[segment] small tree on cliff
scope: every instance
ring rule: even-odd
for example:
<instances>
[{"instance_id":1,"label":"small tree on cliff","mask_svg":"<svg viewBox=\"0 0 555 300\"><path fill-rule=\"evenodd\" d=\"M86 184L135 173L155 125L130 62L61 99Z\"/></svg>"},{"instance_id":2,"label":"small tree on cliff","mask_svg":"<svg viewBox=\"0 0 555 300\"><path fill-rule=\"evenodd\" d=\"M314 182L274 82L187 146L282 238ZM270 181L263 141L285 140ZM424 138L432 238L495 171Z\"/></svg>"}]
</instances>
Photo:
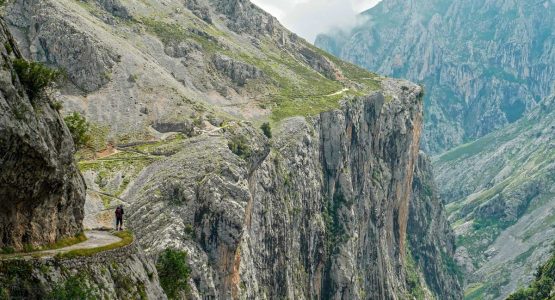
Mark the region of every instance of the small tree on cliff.
<instances>
[{"instance_id":1,"label":"small tree on cliff","mask_svg":"<svg viewBox=\"0 0 555 300\"><path fill-rule=\"evenodd\" d=\"M86 120L84 116L77 112L75 112L63 118L71 133L74 142L76 147L79 148L85 146L90 140L90 136L88 133L90 124Z\"/></svg>"},{"instance_id":2,"label":"small tree on cliff","mask_svg":"<svg viewBox=\"0 0 555 300\"><path fill-rule=\"evenodd\" d=\"M182 292L188 292L189 288L188 284L190 273L190 269L187 263L187 253L185 252L172 249L166 249L160 254L156 266L160 280L161 285L169 299L177 299Z\"/></svg>"},{"instance_id":3,"label":"small tree on cliff","mask_svg":"<svg viewBox=\"0 0 555 300\"><path fill-rule=\"evenodd\" d=\"M262 124L261 129L266 137L270 138L271 140L272 136L271 127L269 123L267 122L266 122Z\"/></svg>"},{"instance_id":4,"label":"small tree on cliff","mask_svg":"<svg viewBox=\"0 0 555 300\"><path fill-rule=\"evenodd\" d=\"M13 60L13 67L17 74L20 81L28 94L30 99L34 100L47 88L64 77L62 71L50 68L39 62L31 62L21 58Z\"/></svg>"}]
</instances>

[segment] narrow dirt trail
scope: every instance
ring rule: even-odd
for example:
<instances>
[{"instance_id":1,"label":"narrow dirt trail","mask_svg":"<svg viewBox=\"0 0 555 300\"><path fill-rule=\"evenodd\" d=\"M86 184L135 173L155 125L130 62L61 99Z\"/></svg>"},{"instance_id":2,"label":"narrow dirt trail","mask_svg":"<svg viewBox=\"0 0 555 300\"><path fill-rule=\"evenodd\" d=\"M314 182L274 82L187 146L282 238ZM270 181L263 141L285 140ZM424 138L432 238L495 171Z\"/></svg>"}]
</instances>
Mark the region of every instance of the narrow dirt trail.
<instances>
[{"instance_id":1,"label":"narrow dirt trail","mask_svg":"<svg viewBox=\"0 0 555 300\"><path fill-rule=\"evenodd\" d=\"M90 230L92 231L86 231L85 233L87 240L83 242L69 246L63 248L25 253L19 253L3 255L0 255L0 259L10 259L15 258L19 259L24 258L30 258L38 256L43 257L51 257L60 254L68 252L73 250L84 249L89 249L106 246L121 241L122 239L118 237L111 234L110 232L106 231Z\"/></svg>"}]
</instances>

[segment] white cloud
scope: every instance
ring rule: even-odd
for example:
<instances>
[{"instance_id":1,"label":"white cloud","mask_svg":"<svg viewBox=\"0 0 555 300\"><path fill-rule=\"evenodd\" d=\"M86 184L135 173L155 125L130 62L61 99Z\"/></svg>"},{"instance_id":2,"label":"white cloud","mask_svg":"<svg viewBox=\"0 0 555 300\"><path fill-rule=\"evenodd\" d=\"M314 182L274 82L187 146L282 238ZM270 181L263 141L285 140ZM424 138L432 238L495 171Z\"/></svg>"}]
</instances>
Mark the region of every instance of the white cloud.
<instances>
[{"instance_id":1,"label":"white cloud","mask_svg":"<svg viewBox=\"0 0 555 300\"><path fill-rule=\"evenodd\" d=\"M381 0L250 0L254 3L278 18L282 24L292 31L305 38L309 41L313 42L317 34L327 31L335 27L349 27L355 24L357 14L377 4Z\"/></svg>"}]
</instances>

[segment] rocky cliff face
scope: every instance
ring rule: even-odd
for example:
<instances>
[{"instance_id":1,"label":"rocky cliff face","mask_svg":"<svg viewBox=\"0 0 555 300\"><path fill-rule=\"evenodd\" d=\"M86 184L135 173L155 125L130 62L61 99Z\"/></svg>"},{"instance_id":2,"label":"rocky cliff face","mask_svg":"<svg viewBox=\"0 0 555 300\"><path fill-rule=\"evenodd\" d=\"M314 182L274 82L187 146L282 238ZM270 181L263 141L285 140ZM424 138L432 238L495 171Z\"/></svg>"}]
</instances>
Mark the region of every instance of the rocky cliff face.
<instances>
[{"instance_id":1,"label":"rocky cliff face","mask_svg":"<svg viewBox=\"0 0 555 300\"><path fill-rule=\"evenodd\" d=\"M415 1L385 0L360 16L362 24L349 31L340 31L318 36L316 45L344 59L386 75L404 78L423 83L426 87L426 118L424 134L424 143L428 151L438 153L469 140L482 136L517 120L551 93L555 76L554 66L555 58L553 31L555 16L555 1L530 2L506 0L459 1L441 0Z\"/></svg>"},{"instance_id":2,"label":"rocky cliff face","mask_svg":"<svg viewBox=\"0 0 555 300\"><path fill-rule=\"evenodd\" d=\"M73 160L74 147L72 138L59 113L54 109L53 100L46 96L40 96L30 99L21 83L13 66L13 60L21 57L15 42L9 33L6 25L0 19L0 63L3 67L0 71L0 248L7 247L21 249L25 246L36 246L52 243L62 238L74 235L82 231L83 207L85 199L85 189L84 182Z\"/></svg>"},{"instance_id":3,"label":"rocky cliff face","mask_svg":"<svg viewBox=\"0 0 555 300\"><path fill-rule=\"evenodd\" d=\"M36 94L32 97L28 96L28 87L22 84L18 73L14 67L14 60L22 58L17 45L8 31L4 21L0 18L0 129L0 251L0 298L5 299L166 299L159 282L153 259L145 256L136 243L123 247L87 256L78 256L74 258L54 257L41 257L41 253L5 255L3 253L43 246L82 233L85 201L85 183L74 161L74 145L72 137L59 112L55 109L56 104L46 92ZM41 80L38 75L34 74L33 80Z\"/></svg>"},{"instance_id":4,"label":"rocky cliff face","mask_svg":"<svg viewBox=\"0 0 555 300\"><path fill-rule=\"evenodd\" d=\"M421 152L416 165L413 184L413 192L409 210L409 221L407 231L411 254L423 275L427 286L437 295L437 299L459 299L463 298L462 279L462 273L454 259L456 247L454 234L444 209L443 203L439 197L434 178L431 161L426 155Z\"/></svg>"},{"instance_id":5,"label":"rocky cliff face","mask_svg":"<svg viewBox=\"0 0 555 300\"><path fill-rule=\"evenodd\" d=\"M520 120L504 129L486 136L472 143L458 147L437 158L435 162L441 197L450 203L447 207L457 235L459 246L457 259L466 268L469 293L477 298L500 299L531 280L537 266L548 258L551 249L553 228L555 195L554 185L555 177L555 98L551 96L543 100L535 109Z\"/></svg>"},{"instance_id":6,"label":"rocky cliff face","mask_svg":"<svg viewBox=\"0 0 555 300\"><path fill-rule=\"evenodd\" d=\"M187 250L191 258L194 297L273 299L278 298L303 299L309 298L396 299L409 297L412 291L407 284L405 242L414 167L417 162L421 112L420 88L404 82L405 90L399 89L399 83L389 81L384 84L395 91L389 102L380 94L345 102L340 110L323 113L314 119L295 118L284 121L275 132L271 142L245 124L237 124L182 142L179 152L146 168L122 197L131 201L131 221L146 248L155 252L169 246ZM461 297L455 279L448 284L434 286L434 290L451 298ZM422 210L420 224L432 232L445 230L430 221ZM242 139L246 147L242 153L233 153L230 146ZM446 241L442 249L447 255L453 251L452 242ZM427 272L430 280L450 281L432 272ZM420 205L436 206L425 198ZM412 252L421 256L419 247ZM445 278L455 278L451 273Z\"/></svg>"}]
</instances>

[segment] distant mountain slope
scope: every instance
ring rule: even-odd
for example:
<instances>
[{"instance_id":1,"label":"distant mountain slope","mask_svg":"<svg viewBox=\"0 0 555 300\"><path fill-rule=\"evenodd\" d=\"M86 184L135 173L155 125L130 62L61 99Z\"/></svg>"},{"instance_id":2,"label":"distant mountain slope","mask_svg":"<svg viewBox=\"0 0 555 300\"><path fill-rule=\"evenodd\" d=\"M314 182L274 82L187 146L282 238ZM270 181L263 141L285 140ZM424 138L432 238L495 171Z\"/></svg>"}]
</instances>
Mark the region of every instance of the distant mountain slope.
<instances>
[{"instance_id":1,"label":"distant mountain slope","mask_svg":"<svg viewBox=\"0 0 555 300\"><path fill-rule=\"evenodd\" d=\"M434 164L442 198L449 202L447 209L453 222L460 246L458 255L471 275L467 279L471 284L467 292L476 299L482 299L488 295L496 298L505 296L516 288L529 281L536 266L548 257L555 228L555 96L544 100L530 113L515 123L500 131L488 135L474 142L460 146L436 158Z\"/></svg>"},{"instance_id":2,"label":"distant mountain slope","mask_svg":"<svg viewBox=\"0 0 555 300\"><path fill-rule=\"evenodd\" d=\"M348 96L361 95L379 89L380 84L377 76L327 54L286 30L271 16L245 0L225 1L221 0L149 1L118 0L112 1L22 0L8 5L5 15L26 56L66 70L71 83L62 93L67 110L84 112L90 120L109 127L112 138L118 141L143 139L152 134L152 129L165 132L169 128L178 128L187 133L193 130L194 124L204 120L233 117L254 120L270 119L276 121L295 115L313 115L339 106L338 101Z\"/></svg>"},{"instance_id":3,"label":"distant mountain slope","mask_svg":"<svg viewBox=\"0 0 555 300\"><path fill-rule=\"evenodd\" d=\"M390 76L404 78L423 83L426 87L425 113L426 117L424 141L429 151L436 153L481 136L515 121L551 93L555 76L555 0L535 1L489 0L472 1L460 0L428 0L424 1L384 0L375 7L361 14L362 24L347 32L338 31L320 35L315 44L335 55L371 70Z\"/></svg>"}]
</instances>

